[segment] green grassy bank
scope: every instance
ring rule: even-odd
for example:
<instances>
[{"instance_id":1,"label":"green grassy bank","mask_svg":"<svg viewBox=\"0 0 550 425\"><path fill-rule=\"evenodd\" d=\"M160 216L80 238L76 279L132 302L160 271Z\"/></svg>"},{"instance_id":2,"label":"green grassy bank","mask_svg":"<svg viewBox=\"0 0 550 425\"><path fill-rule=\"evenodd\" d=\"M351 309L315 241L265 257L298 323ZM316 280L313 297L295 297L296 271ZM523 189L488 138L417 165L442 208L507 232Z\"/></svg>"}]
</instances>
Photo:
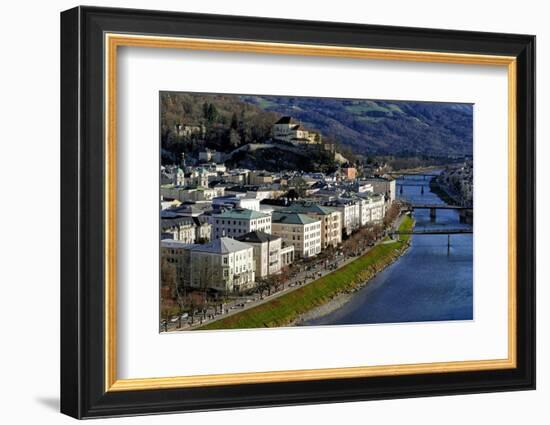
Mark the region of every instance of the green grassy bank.
<instances>
[{"instance_id":1,"label":"green grassy bank","mask_svg":"<svg viewBox=\"0 0 550 425\"><path fill-rule=\"evenodd\" d=\"M352 289L369 279L402 254L410 238L410 235L401 235L399 240L389 243L378 244L367 253L343 267L311 283L263 304L198 328L198 330L233 329L272 327L283 326L292 322L300 315L314 308L327 302L340 293ZM403 231L413 228L413 220L407 215L403 220L399 229Z\"/></svg>"}]
</instances>

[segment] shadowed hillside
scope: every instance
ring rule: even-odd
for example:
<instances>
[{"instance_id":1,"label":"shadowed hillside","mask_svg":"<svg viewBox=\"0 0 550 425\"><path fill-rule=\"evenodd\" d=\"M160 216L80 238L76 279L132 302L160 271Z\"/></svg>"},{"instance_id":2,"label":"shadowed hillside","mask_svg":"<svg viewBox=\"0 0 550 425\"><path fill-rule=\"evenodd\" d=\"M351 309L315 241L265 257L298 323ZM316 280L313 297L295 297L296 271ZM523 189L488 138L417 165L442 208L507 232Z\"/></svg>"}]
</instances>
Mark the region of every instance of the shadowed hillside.
<instances>
[{"instance_id":1,"label":"shadowed hillside","mask_svg":"<svg viewBox=\"0 0 550 425\"><path fill-rule=\"evenodd\" d=\"M332 143L349 159L355 156L392 155L403 157L425 156L438 157L472 155L472 129L473 105L418 102L265 96L250 96L162 92L160 97L161 107L161 137L163 161L170 163L177 162L183 152L195 154L207 147L227 154L245 146L270 141L272 125L283 115L291 116L305 127L321 133L323 143ZM336 162L325 152L306 152L306 156L267 150L262 150L252 155L247 150L234 157L231 165L253 167L255 160L263 168L276 170L285 164L292 167L302 162L303 169L333 169Z\"/></svg>"},{"instance_id":2,"label":"shadowed hillside","mask_svg":"<svg viewBox=\"0 0 550 425\"><path fill-rule=\"evenodd\" d=\"M439 156L458 155L472 155L473 106L469 104L454 104L423 102L395 101L380 101L344 99L265 96L242 96L243 100L257 105L265 110L292 116L308 127L314 128L322 132L325 137L329 137L350 148L357 154L366 155L408 155L415 154Z\"/></svg>"}]
</instances>

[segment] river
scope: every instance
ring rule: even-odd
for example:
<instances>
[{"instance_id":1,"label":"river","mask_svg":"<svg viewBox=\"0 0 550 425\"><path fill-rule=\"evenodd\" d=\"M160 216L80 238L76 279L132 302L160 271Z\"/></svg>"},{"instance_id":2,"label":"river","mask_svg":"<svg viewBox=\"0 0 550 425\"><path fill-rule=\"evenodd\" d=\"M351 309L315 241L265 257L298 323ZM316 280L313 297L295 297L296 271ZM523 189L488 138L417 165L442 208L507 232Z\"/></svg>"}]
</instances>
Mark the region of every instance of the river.
<instances>
[{"instance_id":1,"label":"river","mask_svg":"<svg viewBox=\"0 0 550 425\"><path fill-rule=\"evenodd\" d=\"M471 320L473 316L473 234L451 234L451 246L448 250L447 235L412 235L412 245L404 255L374 278L364 287L356 292L350 300L340 308L322 317L301 323L301 325L337 325L460 320ZM413 203L436 204L445 204L438 196L429 190L429 177L406 176L404 181L402 176L397 183L397 196ZM468 225L460 223L458 212L453 210L437 210L436 222L430 221L429 210L416 210L413 215L416 221L415 229L428 228L451 228L468 227ZM403 186L403 193L400 193L400 182L405 182L408 186ZM425 184L423 195L421 189L420 184Z\"/></svg>"}]
</instances>

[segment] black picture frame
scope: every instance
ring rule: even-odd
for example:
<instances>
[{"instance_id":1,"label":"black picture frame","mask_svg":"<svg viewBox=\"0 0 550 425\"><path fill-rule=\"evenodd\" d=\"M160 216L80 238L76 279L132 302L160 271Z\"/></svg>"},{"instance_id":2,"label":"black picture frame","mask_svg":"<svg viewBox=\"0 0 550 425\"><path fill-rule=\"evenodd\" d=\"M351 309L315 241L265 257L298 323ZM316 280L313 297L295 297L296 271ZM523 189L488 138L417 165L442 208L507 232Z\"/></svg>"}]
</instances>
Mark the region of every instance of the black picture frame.
<instances>
[{"instance_id":1,"label":"black picture frame","mask_svg":"<svg viewBox=\"0 0 550 425\"><path fill-rule=\"evenodd\" d=\"M76 418L84 418L268 406L274 406L535 389L535 37L528 35L488 33L230 16L87 7L77 7L61 13L61 412ZM104 192L105 154L102 142L104 134L104 32L130 33L286 43L298 43L391 49L515 56L517 60L517 366L512 369L288 382L115 392L105 392L104 294Z\"/></svg>"}]
</instances>

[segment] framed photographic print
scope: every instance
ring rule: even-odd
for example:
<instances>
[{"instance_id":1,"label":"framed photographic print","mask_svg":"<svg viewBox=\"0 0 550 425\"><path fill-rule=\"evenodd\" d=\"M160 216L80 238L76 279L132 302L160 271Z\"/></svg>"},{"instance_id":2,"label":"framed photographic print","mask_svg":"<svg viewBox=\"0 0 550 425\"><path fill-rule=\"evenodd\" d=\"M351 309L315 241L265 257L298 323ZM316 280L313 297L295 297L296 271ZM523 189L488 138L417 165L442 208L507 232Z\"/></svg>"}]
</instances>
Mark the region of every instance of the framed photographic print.
<instances>
[{"instance_id":1,"label":"framed photographic print","mask_svg":"<svg viewBox=\"0 0 550 425\"><path fill-rule=\"evenodd\" d=\"M535 387L535 267L534 36L86 7L78 7L61 13L61 191L62 195L61 368L61 412L79 418L530 389Z\"/></svg>"}]
</instances>

